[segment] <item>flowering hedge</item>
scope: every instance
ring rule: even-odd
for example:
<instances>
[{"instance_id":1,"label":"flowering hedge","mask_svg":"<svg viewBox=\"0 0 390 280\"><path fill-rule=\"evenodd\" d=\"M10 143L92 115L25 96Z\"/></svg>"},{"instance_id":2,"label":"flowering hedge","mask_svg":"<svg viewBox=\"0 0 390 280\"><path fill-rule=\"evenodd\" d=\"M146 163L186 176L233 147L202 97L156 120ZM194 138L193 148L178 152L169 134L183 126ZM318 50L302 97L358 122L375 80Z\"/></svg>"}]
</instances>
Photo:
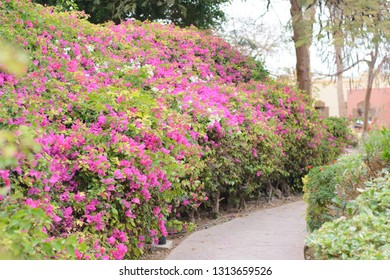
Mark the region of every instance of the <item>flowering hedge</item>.
<instances>
[{"instance_id":1,"label":"flowering hedge","mask_svg":"<svg viewBox=\"0 0 390 280\"><path fill-rule=\"evenodd\" d=\"M209 33L157 24L128 21L120 25L95 25L88 23L82 13L55 13L52 9L17 0L0 0L0 36L24 49L30 57L27 74L19 79L6 71L0 72L0 129L19 133L27 127L40 148L28 156L19 148L15 150L15 162L2 166L0 172L0 184L9 191L1 196L0 232L13 232L15 225L6 221L14 215L25 216L28 209L35 209L36 222L21 228L19 237L27 232L37 235L37 228L43 230L34 242L46 258L111 259L137 258L143 253L145 244L156 241L158 237L186 226L175 219L201 206L210 207L209 200L215 206L221 195L234 199L243 200L266 193L270 194L277 188L287 192L307 171L307 166L325 162L320 150L333 149L339 151L340 147L333 147L328 135L312 107L309 98L287 86L272 81L260 82L250 79L255 68L225 42ZM18 257L17 239L0 242ZM35 258L40 255L31 250L22 258Z\"/></svg>"}]
</instances>

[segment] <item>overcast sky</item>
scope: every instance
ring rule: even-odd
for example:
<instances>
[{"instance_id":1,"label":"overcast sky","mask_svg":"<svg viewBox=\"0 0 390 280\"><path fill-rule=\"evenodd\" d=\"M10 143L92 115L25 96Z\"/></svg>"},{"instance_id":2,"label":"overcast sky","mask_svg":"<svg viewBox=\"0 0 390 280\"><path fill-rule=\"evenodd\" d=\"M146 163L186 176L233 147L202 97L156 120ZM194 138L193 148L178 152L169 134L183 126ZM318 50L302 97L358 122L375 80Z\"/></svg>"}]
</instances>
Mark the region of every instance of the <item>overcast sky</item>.
<instances>
[{"instance_id":1,"label":"overcast sky","mask_svg":"<svg viewBox=\"0 0 390 280\"><path fill-rule=\"evenodd\" d=\"M289 0L272 0L268 12L267 11L267 0L248 0L244 1L240 0L233 0L231 5L227 5L224 9L228 17L235 18L245 17L249 18L256 19L274 30L276 34L282 34L286 31L282 28L286 27L289 22L291 17L290 12L290 4ZM289 43L285 45L275 54L266 58L265 63L268 69L270 69L272 74L282 74L286 68L292 69L295 68L295 52L293 43L290 39L292 35L291 31L284 34L284 37ZM314 46L312 47L311 54L312 68L313 72L327 72L327 66L322 63ZM225 29L233 23L230 21L225 24Z\"/></svg>"}]
</instances>

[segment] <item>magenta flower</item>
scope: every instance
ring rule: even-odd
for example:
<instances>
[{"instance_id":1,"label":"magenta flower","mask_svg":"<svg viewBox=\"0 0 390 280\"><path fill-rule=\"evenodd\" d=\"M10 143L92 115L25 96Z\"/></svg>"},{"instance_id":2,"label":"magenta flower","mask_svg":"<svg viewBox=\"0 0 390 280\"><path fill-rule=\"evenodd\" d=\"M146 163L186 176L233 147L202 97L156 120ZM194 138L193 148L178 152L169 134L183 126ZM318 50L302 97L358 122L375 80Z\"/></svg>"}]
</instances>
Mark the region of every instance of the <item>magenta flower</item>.
<instances>
[{"instance_id":1,"label":"magenta flower","mask_svg":"<svg viewBox=\"0 0 390 280\"><path fill-rule=\"evenodd\" d=\"M111 245L114 245L116 240L112 235L111 237L107 238L107 242Z\"/></svg>"},{"instance_id":2,"label":"magenta flower","mask_svg":"<svg viewBox=\"0 0 390 280\"><path fill-rule=\"evenodd\" d=\"M160 207L156 207L153 209L153 213L155 217L156 216L157 217L161 211Z\"/></svg>"},{"instance_id":3,"label":"magenta flower","mask_svg":"<svg viewBox=\"0 0 390 280\"><path fill-rule=\"evenodd\" d=\"M128 250L126 246L123 244L121 243L116 246L116 250L111 251L111 253L113 257L115 260L119 260L123 259L124 256Z\"/></svg>"},{"instance_id":4,"label":"magenta flower","mask_svg":"<svg viewBox=\"0 0 390 280\"><path fill-rule=\"evenodd\" d=\"M130 201L136 204L140 204L140 202L139 198L134 198Z\"/></svg>"},{"instance_id":5,"label":"magenta flower","mask_svg":"<svg viewBox=\"0 0 390 280\"><path fill-rule=\"evenodd\" d=\"M113 174L116 180L117 179L123 179L123 176L120 170L115 170Z\"/></svg>"},{"instance_id":6,"label":"magenta flower","mask_svg":"<svg viewBox=\"0 0 390 280\"><path fill-rule=\"evenodd\" d=\"M39 200L34 200L30 198L27 198L25 202L25 204L30 206L32 208L37 208L39 206L40 202Z\"/></svg>"}]
</instances>

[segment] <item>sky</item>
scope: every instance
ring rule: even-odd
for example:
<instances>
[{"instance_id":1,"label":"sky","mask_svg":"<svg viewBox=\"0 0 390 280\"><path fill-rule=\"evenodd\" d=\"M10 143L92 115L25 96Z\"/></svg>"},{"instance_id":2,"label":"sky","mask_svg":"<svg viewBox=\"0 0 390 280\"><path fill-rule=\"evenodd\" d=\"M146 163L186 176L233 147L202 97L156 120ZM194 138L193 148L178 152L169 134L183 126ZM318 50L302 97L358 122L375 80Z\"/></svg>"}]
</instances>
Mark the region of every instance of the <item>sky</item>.
<instances>
[{"instance_id":1,"label":"sky","mask_svg":"<svg viewBox=\"0 0 390 280\"><path fill-rule=\"evenodd\" d=\"M291 39L292 35L291 31L286 32L284 28L288 25L291 17L290 12L290 4L289 0L272 0L268 13L267 10L267 0L248 0L244 1L240 0L233 0L231 5L227 4L224 10L227 16L230 20L224 24L224 28L229 29L234 19L245 17L253 19L258 19L258 22L262 22L265 26L269 26L276 34L282 34L286 42L276 53L268 57L266 57L265 62L266 67L270 70L271 74L278 75L286 73L286 69L294 69L296 64L294 46ZM329 72L327 64L322 62L319 53L314 43L311 49L311 63L312 71L316 73L327 73Z\"/></svg>"}]
</instances>

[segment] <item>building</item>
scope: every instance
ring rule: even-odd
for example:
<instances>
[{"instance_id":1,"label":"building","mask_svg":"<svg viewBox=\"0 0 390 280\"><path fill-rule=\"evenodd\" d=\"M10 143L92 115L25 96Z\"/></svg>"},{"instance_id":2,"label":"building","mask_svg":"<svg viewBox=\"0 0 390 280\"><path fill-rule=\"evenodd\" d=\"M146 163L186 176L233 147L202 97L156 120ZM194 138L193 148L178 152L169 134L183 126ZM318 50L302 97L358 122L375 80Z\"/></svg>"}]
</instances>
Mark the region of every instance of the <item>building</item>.
<instances>
[{"instance_id":1,"label":"building","mask_svg":"<svg viewBox=\"0 0 390 280\"><path fill-rule=\"evenodd\" d=\"M385 88L373 88L371 93L370 104L369 120L372 121L374 126L381 127L385 127L390 128L390 87ZM362 119L364 111L364 104L366 89L354 89L348 91L347 104L348 117L355 119Z\"/></svg>"},{"instance_id":2,"label":"building","mask_svg":"<svg viewBox=\"0 0 390 280\"><path fill-rule=\"evenodd\" d=\"M374 83L371 95L370 104L370 120L374 122L378 127L382 127L382 126L390 128L390 84L386 81L378 77ZM367 74L363 74L358 79L344 78L343 85L344 95L344 99L346 103L348 117L351 119L363 119L364 100L365 98L367 78ZM330 80L318 80L313 82L313 95L316 101L315 104L315 108L321 112L325 116L340 116L338 107L337 88L337 82Z\"/></svg>"},{"instance_id":3,"label":"building","mask_svg":"<svg viewBox=\"0 0 390 280\"><path fill-rule=\"evenodd\" d=\"M339 112L337 92L337 84L334 80L326 79L321 80L317 80L313 81L312 85L313 89L313 96L316 101L314 105L317 110L321 112L322 115L326 117L333 116L337 117L340 116ZM347 92L350 87L351 82L350 79L344 79L343 84L343 90L345 103L347 100Z\"/></svg>"}]
</instances>

